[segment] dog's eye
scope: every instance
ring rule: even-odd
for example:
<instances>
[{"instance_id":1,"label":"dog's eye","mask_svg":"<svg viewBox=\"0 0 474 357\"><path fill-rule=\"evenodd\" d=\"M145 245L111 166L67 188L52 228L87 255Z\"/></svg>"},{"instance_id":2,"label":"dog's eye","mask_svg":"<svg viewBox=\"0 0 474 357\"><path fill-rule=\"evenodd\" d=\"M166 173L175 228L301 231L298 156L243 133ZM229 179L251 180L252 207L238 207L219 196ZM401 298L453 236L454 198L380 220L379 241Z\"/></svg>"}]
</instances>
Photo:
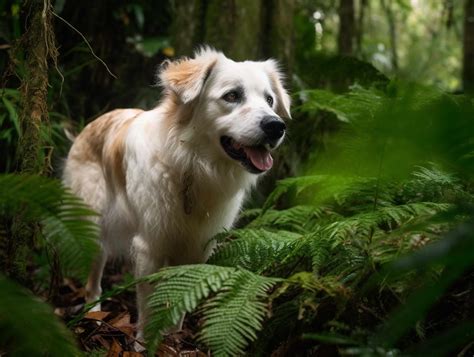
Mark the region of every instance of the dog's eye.
<instances>
[{"instance_id":1,"label":"dog's eye","mask_svg":"<svg viewBox=\"0 0 474 357\"><path fill-rule=\"evenodd\" d=\"M274 101L272 96L268 95L266 96L266 100L269 106L272 107L273 107L273 105Z\"/></svg>"},{"instance_id":2,"label":"dog's eye","mask_svg":"<svg viewBox=\"0 0 474 357\"><path fill-rule=\"evenodd\" d=\"M231 92L227 92L222 98L226 101L230 103L233 103L240 102L241 98L241 94L237 91L229 91Z\"/></svg>"}]
</instances>

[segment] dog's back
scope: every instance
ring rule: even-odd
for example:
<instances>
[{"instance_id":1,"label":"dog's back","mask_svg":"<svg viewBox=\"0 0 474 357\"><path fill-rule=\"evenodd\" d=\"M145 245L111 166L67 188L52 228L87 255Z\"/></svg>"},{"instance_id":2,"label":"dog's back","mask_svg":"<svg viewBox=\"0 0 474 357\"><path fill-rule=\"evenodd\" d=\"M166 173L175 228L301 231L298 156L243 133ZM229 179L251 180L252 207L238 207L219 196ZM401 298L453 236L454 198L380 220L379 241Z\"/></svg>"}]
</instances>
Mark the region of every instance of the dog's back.
<instances>
[{"instance_id":1,"label":"dog's back","mask_svg":"<svg viewBox=\"0 0 474 357\"><path fill-rule=\"evenodd\" d=\"M63 173L63 182L78 196L99 213L103 213L106 197L106 176L120 180L123 175L123 161L124 142L126 131L133 118L143 111L138 109L118 109L101 116L86 126L74 141L69 153Z\"/></svg>"}]
</instances>

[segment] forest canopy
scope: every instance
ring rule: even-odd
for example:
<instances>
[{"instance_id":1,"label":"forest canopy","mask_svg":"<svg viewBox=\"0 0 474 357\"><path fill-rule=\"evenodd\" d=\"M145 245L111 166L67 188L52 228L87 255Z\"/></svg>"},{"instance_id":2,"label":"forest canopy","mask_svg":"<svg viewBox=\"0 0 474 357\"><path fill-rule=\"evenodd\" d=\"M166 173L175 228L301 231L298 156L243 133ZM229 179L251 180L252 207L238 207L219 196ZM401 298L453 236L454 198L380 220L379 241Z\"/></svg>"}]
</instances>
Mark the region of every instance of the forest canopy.
<instances>
[{"instance_id":1,"label":"forest canopy","mask_svg":"<svg viewBox=\"0 0 474 357\"><path fill-rule=\"evenodd\" d=\"M393 356L400 355L471 356L474 352L474 19L474 0L235 0L151 1L147 0L80 2L65 0L0 0L0 64L2 71L0 97L0 355L175 356L184 354L222 356ZM205 264L168 266L142 278L133 277L133 261L110 261L103 280L102 311L93 311L93 304L86 304L85 282L100 248L100 212L96 212L61 183L62 172L73 138L99 116L116 108L154 109L164 95L156 74L166 63L188 57L206 45L237 61L277 59L292 103L285 141L275 154L274 166L249 195L234 227L209 238L216 247ZM148 302L150 318L145 329L147 342L137 340L135 289L142 284L154 286ZM168 333L185 314L183 329Z\"/></svg>"}]
</instances>

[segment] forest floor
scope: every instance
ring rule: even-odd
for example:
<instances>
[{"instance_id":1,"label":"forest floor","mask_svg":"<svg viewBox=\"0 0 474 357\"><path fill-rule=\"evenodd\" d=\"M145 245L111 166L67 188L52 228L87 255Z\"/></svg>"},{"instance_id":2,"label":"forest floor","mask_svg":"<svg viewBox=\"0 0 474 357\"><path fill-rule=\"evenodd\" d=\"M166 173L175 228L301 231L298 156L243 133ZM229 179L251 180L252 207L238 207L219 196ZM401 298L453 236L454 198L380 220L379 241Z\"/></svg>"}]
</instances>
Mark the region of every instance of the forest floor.
<instances>
[{"instance_id":1,"label":"forest floor","mask_svg":"<svg viewBox=\"0 0 474 357\"><path fill-rule=\"evenodd\" d=\"M80 320L71 327L80 348L89 356L128 357L151 356L145 353L136 352L135 347L136 321L137 315L134 291L127 291L109 298L102 303L102 311L89 312ZM194 341L195 332L189 327L194 323L187 317L181 331L167 335L156 352L154 356L165 357L177 356L196 357L208 356L208 353L201 351ZM78 282L69 279L65 279L60 287L58 297L54 300L55 313L67 323L73 321L79 313L83 310L85 302L85 287ZM111 264L106 269L103 280L103 290L107 291L117 284L122 284L127 268Z\"/></svg>"}]
</instances>

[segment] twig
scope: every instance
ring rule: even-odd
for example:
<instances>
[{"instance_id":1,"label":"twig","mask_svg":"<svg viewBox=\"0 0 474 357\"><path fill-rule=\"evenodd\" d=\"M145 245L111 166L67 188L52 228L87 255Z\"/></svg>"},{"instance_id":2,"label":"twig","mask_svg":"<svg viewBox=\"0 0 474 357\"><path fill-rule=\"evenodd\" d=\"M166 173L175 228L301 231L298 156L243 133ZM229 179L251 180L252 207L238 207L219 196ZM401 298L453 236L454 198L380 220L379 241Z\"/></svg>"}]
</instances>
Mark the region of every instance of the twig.
<instances>
[{"instance_id":1,"label":"twig","mask_svg":"<svg viewBox=\"0 0 474 357\"><path fill-rule=\"evenodd\" d=\"M97 60L103 64L109 74L113 77L117 79L117 76L113 74L107 65L101 58L96 55L93 49L88 41L82 33L70 23L59 15L52 11L52 14L58 18L66 24L78 34L79 34L90 50L92 54Z\"/></svg>"}]
</instances>

